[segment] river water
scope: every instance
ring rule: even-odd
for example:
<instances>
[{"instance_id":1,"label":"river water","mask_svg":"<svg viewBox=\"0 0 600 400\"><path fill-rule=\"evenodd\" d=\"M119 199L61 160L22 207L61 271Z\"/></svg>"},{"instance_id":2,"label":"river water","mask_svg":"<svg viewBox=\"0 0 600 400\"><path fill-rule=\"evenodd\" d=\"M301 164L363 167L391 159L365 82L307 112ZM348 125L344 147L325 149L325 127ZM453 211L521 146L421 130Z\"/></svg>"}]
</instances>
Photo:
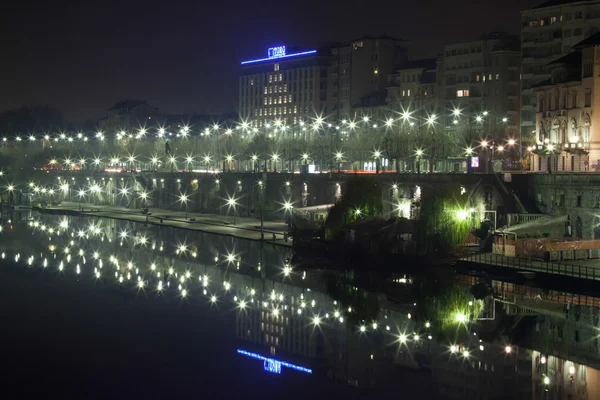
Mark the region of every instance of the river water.
<instances>
[{"instance_id":1,"label":"river water","mask_svg":"<svg viewBox=\"0 0 600 400\"><path fill-rule=\"evenodd\" d=\"M495 278L486 280L500 302L474 300L482 308L476 318L464 320L465 335L448 336L435 328L445 321L422 319L422 301L435 300L441 283L460 286L465 293L481 278L436 270L423 276L415 272L414 266L369 278L364 286L356 271L327 271L324 265L293 265L291 249L252 241L119 220L3 212L0 237L0 289L3 355L7 371L1 378L10 398L36 398L49 395L62 398L174 398L206 395L227 398L287 396L293 398L342 396L352 398L455 398L516 399L559 398L586 399L600 398L600 356L583 346L597 346L586 332L595 330L596 298L586 295L584 313L590 313L592 322L582 328L583 319L566 326L577 291L566 301L550 288L536 288ZM516 307L515 301L540 298L535 307ZM541 333L560 328L550 339ZM500 319L498 306L508 315Z\"/></svg>"}]
</instances>

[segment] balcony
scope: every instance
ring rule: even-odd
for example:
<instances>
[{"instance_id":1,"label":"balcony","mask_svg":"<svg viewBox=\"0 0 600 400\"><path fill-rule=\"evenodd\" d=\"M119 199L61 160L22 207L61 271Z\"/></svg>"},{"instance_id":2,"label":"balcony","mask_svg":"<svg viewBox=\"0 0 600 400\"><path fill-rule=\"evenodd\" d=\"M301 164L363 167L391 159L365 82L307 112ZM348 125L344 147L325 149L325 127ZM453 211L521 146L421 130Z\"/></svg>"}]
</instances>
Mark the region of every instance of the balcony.
<instances>
[{"instance_id":1,"label":"balcony","mask_svg":"<svg viewBox=\"0 0 600 400\"><path fill-rule=\"evenodd\" d=\"M566 152L571 154L582 155L588 154L588 152L590 145L589 143L585 143L581 142L577 141L579 142L569 143L565 143L563 146L563 150Z\"/></svg>"}]
</instances>

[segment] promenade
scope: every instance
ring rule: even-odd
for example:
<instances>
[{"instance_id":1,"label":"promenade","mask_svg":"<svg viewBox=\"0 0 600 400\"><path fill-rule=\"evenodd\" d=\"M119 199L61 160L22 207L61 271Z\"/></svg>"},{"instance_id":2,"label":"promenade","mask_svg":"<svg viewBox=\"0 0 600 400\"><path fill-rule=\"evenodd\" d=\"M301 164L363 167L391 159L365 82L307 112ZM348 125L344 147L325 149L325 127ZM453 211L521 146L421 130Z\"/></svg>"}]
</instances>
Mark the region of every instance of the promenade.
<instances>
[{"instance_id":1,"label":"promenade","mask_svg":"<svg viewBox=\"0 0 600 400\"><path fill-rule=\"evenodd\" d=\"M42 212L78 214L86 216L126 220L139 223L148 223L170 227L193 230L251 240L261 240L261 234L260 219L234 216L232 212L228 215L208 214L193 212L188 212L186 217L185 211L177 211L154 208L148 208L149 215L143 215L139 209L130 209L123 207L98 205L87 203L64 202L60 205L48 207L39 210ZM273 244L292 247L292 239L290 236L286 241L284 235L290 229L284 221L263 221L264 241Z\"/></svg>"}]
</instances>

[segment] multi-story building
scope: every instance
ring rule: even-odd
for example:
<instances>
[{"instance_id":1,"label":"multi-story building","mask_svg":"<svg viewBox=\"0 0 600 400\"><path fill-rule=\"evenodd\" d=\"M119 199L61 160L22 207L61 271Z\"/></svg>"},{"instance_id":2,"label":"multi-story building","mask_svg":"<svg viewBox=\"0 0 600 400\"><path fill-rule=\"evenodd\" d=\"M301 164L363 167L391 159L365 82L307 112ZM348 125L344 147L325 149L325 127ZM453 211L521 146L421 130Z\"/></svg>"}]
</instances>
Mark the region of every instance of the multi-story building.
<instances>
[{"instance_id":1,"label":"multi-story building","mask_svg":"<svg viewBox=\"0 0 600 400\"><path fill-rule=\"evenodd\" d=\"M407 51L403 40L387 36L380 36L374 37L366 36L345 44L332 46L330 51L333 57L330 75L328 95L329 101L329 113L339 119L353 116L352 107L359 106L365 96L373 96L373 93L384 91L387 86L389 77L407 60Z\"/></svg>"},{"instance_id":2,"label":"multi-story building","mask_svg":"<svg viewBox=\"0 0 600 400\"><path fill-rule=\"evenodd\" d=\"M241 62L242 71L239 78L239 112L242 118L253 122L258 126L264 126L268 121L279 120L287 124L294 124L319 115L332 117L340 120L351 116L353 106L369 100L365 98L384 91L388 82L388 76L398 68L406 59L406 49L402 40L386 36L364 37L348 43L325 46L319 50L290 51L284 46L268 48L267 57Z\"/></svg>"},{"instance_id":3,"label":"multi-story building","mask_svg":"<svg viewBox=\"0 0 600 400\"><path fill-rule=\"evenodd\" d=\"M520 58L518 38L504 33L491 33L482 36L480 40L452 44L445 46L443 55L438 62L438 73L442 98L440 102L442 121L448 130L455 130L465 124L469 125L476 123L485 137L496 137L517 136L519 124L519 62Z\"/></svg>"},{"instance_id":4,"label":"multi-story building","mask_svg":"<svg viewBox=\"0 0 600 400\"><path fill-rule=\"evenodd\" d=\"M547 68L551 77L536 87L537 102L536 125L536 145L532 147L531 164L531 171L579 171L600 170L600 33L597 33L575 45L575 51L550 63Z\"/></svg>"},{"instance_id":5,"label":"multi-story building","mask_svg":"<svg viewBox=\"0 0 600 400\"><path fill-rule=\"evenodd\" d=\"M267 49L267 57L241 62L242 71L239 78L239 112L242 119L260 127L264 126L271 121L278 120L285 124L296 124L303 120L325 113L327 102L327 75L328 69L331 64L331 57L326 52L314 50L290 51L284 45Z\"/></svg>"},{"instance_id":6,"label":"multi-story building","mask_svg":"<svg viewBox=\"0 0 600 400\"><path fill-rule=\"evenodd\" d=\"M550 72L547 66L551 62L570 52L573 45L600 30L600 1L549 0L536 7L522 12L521 17L522 26L521 35L522 62L521 67L521 112L520 125L523 138L530 137L535 133L536 111L536 100L535 87L541 82L550 79Z\"/></svg>"},{"instance_id":7,"label":"multi-story building","mask_svg":"<svg viewBox=\"0 0 600 400\"><path fill-rule=\"evenodd\" d=\"M388 94L387 99L387 103L390 110L402 113L405 112L410 113L417 109L424 110L425 113L435 113L438 107L438 87L436 79L437 60L433 58L419 60L409 61L395 73L390 75L389 82L387 89Z\"/></svg>"}]
</instances>

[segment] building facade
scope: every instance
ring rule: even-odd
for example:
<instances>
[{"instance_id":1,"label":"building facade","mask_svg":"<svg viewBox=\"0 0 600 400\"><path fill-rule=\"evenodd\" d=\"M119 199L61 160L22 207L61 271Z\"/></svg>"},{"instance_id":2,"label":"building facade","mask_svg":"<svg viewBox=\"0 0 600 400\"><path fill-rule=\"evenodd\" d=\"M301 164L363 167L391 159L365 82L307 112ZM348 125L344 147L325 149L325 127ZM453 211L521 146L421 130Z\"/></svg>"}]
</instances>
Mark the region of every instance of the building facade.
<instances>
[{"instance_id":1,"label":"building facade","mask_svg":"<svg viewBox=\"0 0 600 400\"><path fill-rule=\"evenodd\" d=\"M379 36L375 37L365 36L349 43L333 46L330 51L333 58L332 66L330 71L329 92L329 113L339 120L345 117L354 118L352 107L364 105L370 101L365 96L372 97L374 93L384 91L388 84L389 76L407 61L407 51L403 40L387 36Z\"/></svg>"},{"instance_id":2,"label":"building facade","mask_svg":"<svg viewBox=\"0 0 600 400\"><path fill-rule=\"evenodd\" d=\"M241 63L242 70L239 79L239 114L244 121L248 121L256 127L263 127L272 121L277 120L289 125L323 114L327 107L327 73L332 60L329 55L317 50L306 50L289 52L284 45L268 49L267 57L258 59L245 61Z\"/></svg>"},{"instance_id":3,"label":"building facade","mask_svg":"<svg viewBox=\"0 0 600 400\"><path fill-rule=\"evenodd\" d=\"M476 129L483 138L516 138L519 125L519 64L520 58L518 38L504 33L490 33L482 36L479 40L445 45L443 56L438 59L438 73L440 85L442 122L449 131Z\"/></svg>"},{"instance_id":4,"label":"building facade","mask_svg":"<svg viewBox=\"0 0 600 400\"><path fill-rule=\"evenodd\" d=\"M600 34L595 34L576 45L573 52L549 64L547 68L551 77L536 88L537 111L536 116L536 145L531 147L531 171L581 172L600 171ZM594 112L595 107L599 110Z\"/></svg>"},{"instance_id":5,"label":"building facade","mask_svg":"<svg viewBox=\"0 0 600 400\"><path fill-rule=\"evenodd\" d=\"M331 45L315 50L290 51L284 46L269 48L266 57L242 62L239 80L239 113L243 119L253 122L259 127L265 126L269 121L280 120L285 124L294 124L321 115L340 120L344 118L352 118L352 107L371 103L372 98L385 91L389 77L406 59L406 50L403 40L386 36L364 37L348 43Z\"/></svg>"},{"instance_id":6,"label":"building facade","mask_svg":"<svg viewBox=\"0 0 600 400\"><path fill-rule=\"evenodd\" d=\"M600 30L600 1L549 0L534 8L521 12L521 50L522 54L521 75L521 113L520 124L522 138L530 138L536 131L536 112L537 106L536 87L541 82L550 79L549 63L569 53L575 44Z\"/></svg>"},{"instance_id":7,"label":"building facade","mask_svg":"<svg viewBox=\"0 0 600 400\"><path fill-rule=\"evenodd\" d=\"M435 58L410 61L394 73L390 75L387 91L388 92L387 103L390 110L401 113L410 112L417 109L423 110L427 113L435 113L438 108L438 89L439 89L436 78L437 61Z\"/></svg>"}]
</instances>

